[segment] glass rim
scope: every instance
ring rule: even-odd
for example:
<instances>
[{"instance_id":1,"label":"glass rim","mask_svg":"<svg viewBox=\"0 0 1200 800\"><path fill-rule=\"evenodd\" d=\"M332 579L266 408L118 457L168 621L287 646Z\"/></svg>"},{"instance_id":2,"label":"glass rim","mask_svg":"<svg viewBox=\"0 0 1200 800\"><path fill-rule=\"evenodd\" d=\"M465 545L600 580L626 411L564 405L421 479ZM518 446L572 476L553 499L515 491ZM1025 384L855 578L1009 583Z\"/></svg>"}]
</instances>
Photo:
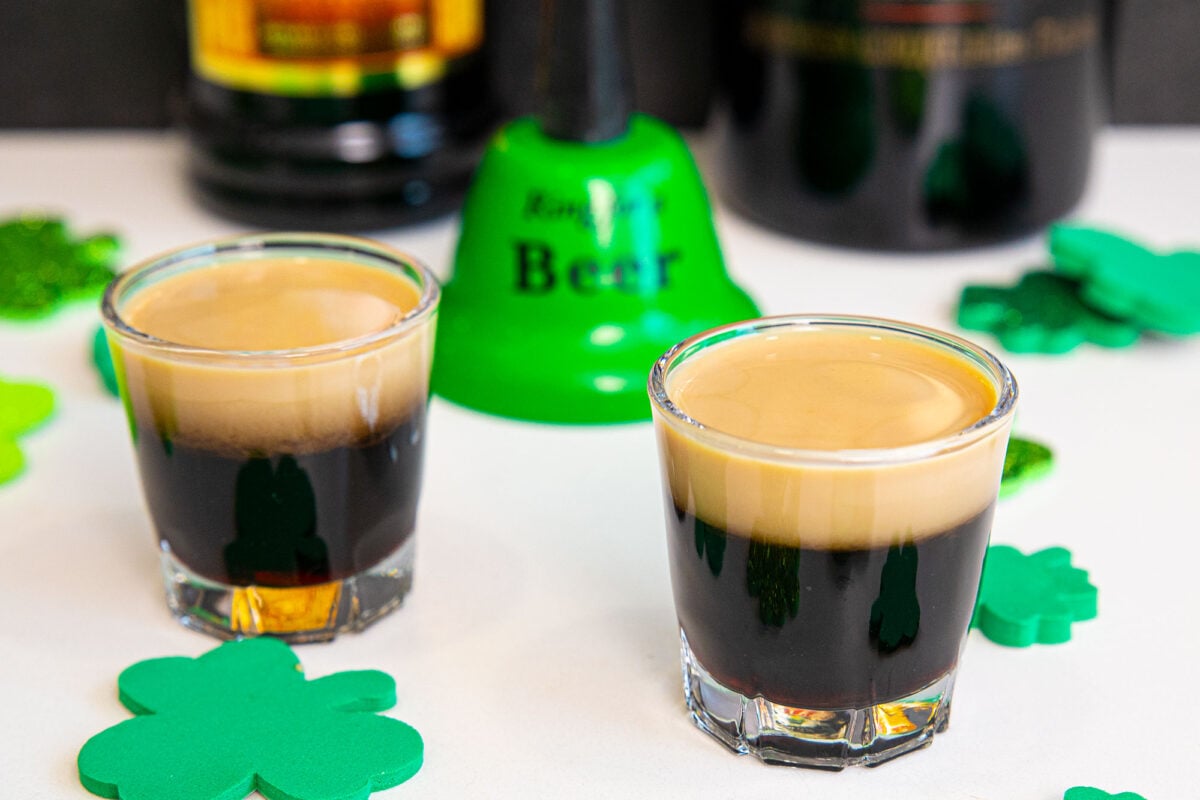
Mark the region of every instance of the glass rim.
<instances>
[{"instance_id":1,"label":"glass rim","mask_svg":"<svg viewBox=\"0 0 1200 800\"><path fill-rule=\"evenodd\" d=\"M988 350L964 338L934 328L881 317L826 314L794 314L765 317L733 323L698 333L674 345L657 360L651 370L647 386L653 408L660 417L686 435L704 439L720 447L769 461L800 465L860 467L909 463L960 450L988 436L1005 425L1012 416L1019 392L1016 380L1007 366ZM924 340L971 359L994 380L997 391L997 402L985 416L960 431L918 443L884 448L824 450L773 445L726 432L695 420L678 407L670 397L666 388L668 375L674 366L709 346L741 336L777 329L809 326L868 328L893 332Z\"/></svg>"},{"instance_id":2,"label":"glass rim","mask_svg":"<svg viewBox=\"0 0 1200 800\"><path fill-rule=\"evenodd\" d=\"M440 293L438 279L422 261L405 252L366 238L336 234L300 232L272 233L242 234L202 241L163 252L136 263L116 276L105 289L101 303L101 317L107 330L125 340L155 351L185 358L225 360L235 362L289 362L337 356L401 337L435 314ZM215 259L223 255L243 253L251 257L268 253L272 249L286 250L311 249L333 258L339 253L366 256L376 261L378 265L398 270L414 280L420 292L417 305L384 329L330 343L283 349L253 350L224 349L190 345L159 338L129 325L118 309L119 300L130 287L151 276L199 259Z\"/></svg>"}]
</instances>

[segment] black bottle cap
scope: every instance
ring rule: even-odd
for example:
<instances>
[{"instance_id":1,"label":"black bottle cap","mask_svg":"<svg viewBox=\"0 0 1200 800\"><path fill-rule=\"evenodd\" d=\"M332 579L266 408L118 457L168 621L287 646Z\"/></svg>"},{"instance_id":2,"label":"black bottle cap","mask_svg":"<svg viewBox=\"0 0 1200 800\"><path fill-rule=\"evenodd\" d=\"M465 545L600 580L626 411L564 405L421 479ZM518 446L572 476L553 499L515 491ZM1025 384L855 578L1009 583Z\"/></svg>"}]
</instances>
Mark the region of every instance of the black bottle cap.
<instances>
[{"instance_id":1,"label":"black bottle cap","mask_svg":"<svg viewBox=\"0 0 1200 800\"><path fill-rule=\"evenodd\" d=\"M544 133L552 138L584 142L599 142L619 137L626 131L632 107L632 94L623 0L543 0L541 37L537 81L537 118Z\"/></svg>"}]
</instances>

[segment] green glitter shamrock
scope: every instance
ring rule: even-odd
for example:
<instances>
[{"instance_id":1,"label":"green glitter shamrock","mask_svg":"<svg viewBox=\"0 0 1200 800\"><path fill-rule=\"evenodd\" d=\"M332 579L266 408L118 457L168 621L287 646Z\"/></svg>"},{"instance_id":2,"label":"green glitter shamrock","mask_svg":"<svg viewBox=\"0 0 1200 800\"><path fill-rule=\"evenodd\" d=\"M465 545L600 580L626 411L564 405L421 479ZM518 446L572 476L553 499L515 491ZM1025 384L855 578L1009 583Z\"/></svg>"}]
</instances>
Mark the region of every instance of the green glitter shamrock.
<instances>
[{"instance_id":1,"label":"green glitter shamrock","mask_svg":"<svg viewBox=\"0 0 1200 800\"><path fill-rule=\"evenodd\" d=\"M395 684L389 675L376 671L341 672L308 682L294 653L282 641L265 638L228 642L195 659L183 657L159 658L140 662L124 670L118 680L120 701L136 716L91 737L78 756L79 780L93 794L124 800L239 800L255 790L270 800L359 800L409 779L422 766L423 746L420 734L403 722L373 714L395 704Z\"/></svg>"},{"instance_id":2,"label":"green glitter shamrock","mask_svg":"<svg viewBox=\"0 0 1200 800\"><path fill-rule=\"evenodd\" d=\"M37 384L8 382L0 378L0 484L13 479L24 470L25 459L16 441L18 437L31 431L50 418L54 408L54 394L49 388Z\"/></svg>"},{"instance_id":3,"label":"green glitter shamrock","mask_svg":"<svg viewBox=\"0 0 1200 800\"><path fill-rule=\"evenodd\" d=\"M79 240L74 240L62 219L33 215L24 215L0 221L0 316L12 319L31 319L49 315L63 303L78 299L94 298L114 276L113 267L119 250L119 241L113 234L102 234Z\"/></svg>"},{"instance_id":4,"label":"green glitter shamrock","mask_svg":"<svg viewBox=\"0 0 1200 800\"><path fill-rule=\"evenodd\" d=\"M1142 795L1131 792L1124 792L1114 795L1092 787L1080 787L1069 788L1064 796L1063 800L1147 800Z\"/></svg>"},{"instance_id":5,"label":"green glitter shamrock","mask_svg":"<svg viewBox=\"0 0 1200 800\"><path fill-rule=\"evenodd\" d=\"M1009 441L1005 457L999 494L1003 497L1011 496L1029 483L1039 480L1049 473L1053 464L1053 455L1051 450L1043 444L1029 440L1013 437Z\"/></svg>"},{"instance_id":6,"label":"green glitter shamrock","mask_svg":"<svg viewBox=\"0 0 1200 800\"><path fill-rule=\"evenodd\" d=\"M969 285L962 290L958 312L958 323L962 328L993 332L1009 352L1059 354L1067 352L1086 341L1108 347L1123 347L1133 344L1139 336L1138 327L1122 320L1112 318L1091 308L1081 300L1079 284L1064 276L1044 271L1026 273L1013 287Z\"/></svg>"},{"instance_id":7,"label":"green glitter shamrock","mask_svg":"<svg viewBox=\"0 0 1200 800\"><path fill-rule=\"evenodd\" d=\"M1200 253L1188 251L1159 254L1117 235L1102 230L1058 224L1050 230L1050 249L1057 271L1082 282L1082 300L1095 308L1145 329L1182 335L1200 332Z\"/></svg>"},{"instance_id":8,"label":"green glitter shamrock","mask_svg":"<svg viewBox=\"0 0 1200 800\"><path fill-rule=\"evenodd\" d=\"M987 638L999 644L1015 647L1025 647L1035 643L1054 644L1070 640L1072 623L1094 618L1097 614L1097 588L1088 582L1088 572L1071 566L1071 551L1060 547L1051 547L1026 556L1012 546L994 545L988 548L972 626L980 629Z\"/></svg>"}]
</instances>

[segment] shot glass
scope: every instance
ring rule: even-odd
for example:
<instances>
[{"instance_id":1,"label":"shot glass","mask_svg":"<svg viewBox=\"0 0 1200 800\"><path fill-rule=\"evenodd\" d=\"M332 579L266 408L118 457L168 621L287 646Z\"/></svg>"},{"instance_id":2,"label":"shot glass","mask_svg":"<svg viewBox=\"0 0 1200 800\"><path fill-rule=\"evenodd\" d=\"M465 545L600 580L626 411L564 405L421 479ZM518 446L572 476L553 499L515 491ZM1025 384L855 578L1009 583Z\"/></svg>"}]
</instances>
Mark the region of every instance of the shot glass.
<instances>
[{"instance_id":1,"label":"shot glass","mask_svg":"<svg viewBox=\"0 0 1200 800\"><path fill-rule=\"evenodd\" d=\"M947 726L955 675L976 600L1017 392L1012 373L990 353L956 336L914 325L864 317L790 316L747 321L701 333L671 348L654 366L648 382L662 467L671 577L680 633L684 696L695 724L732 750L771 763L832 769L875 764L927 745Z\"/></svg>"},{"instance_id":2,"label":"shot glass","mask_svg":"<svg viewBox=\"0 0 1200 800\"><path fill-rule=\"evenodd\" d=\"M359 630L399 606L412 585L414 538L439 287L433 275L412 257L367 240L302 232L238 237L191 246L150 259L117 277L105 293L102 311L149 513L157 536L169 610L185 625L222 638L267 634L295 642L326 640L345 630Z\"/></svg>"}]
</instances>

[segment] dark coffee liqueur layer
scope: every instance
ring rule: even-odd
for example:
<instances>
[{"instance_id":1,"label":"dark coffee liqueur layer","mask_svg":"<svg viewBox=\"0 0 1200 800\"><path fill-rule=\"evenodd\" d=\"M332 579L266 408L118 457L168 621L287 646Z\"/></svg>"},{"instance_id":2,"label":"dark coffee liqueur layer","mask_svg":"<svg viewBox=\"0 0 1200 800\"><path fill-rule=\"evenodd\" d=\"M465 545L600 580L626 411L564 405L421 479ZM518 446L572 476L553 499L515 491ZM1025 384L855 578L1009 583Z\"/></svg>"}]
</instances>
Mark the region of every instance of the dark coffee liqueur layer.
<instances>
[{"instance_id":1,"label":"dark coffee liqueur layer","mask_svg":"<svg viewBox=\"0 0 1200 800\"><path fill-rule=\"evenodd\" d=\"M988 539L992 508L942 533L867 549L808 549L731 534L680 510L668 496L670 565L679 621L697 658L718 681L746 696L761 695L774 702L809 709L858 708L907 696L953 669L971 615Z\"/></svg>"},{"instance_id":2,"label":"dark coffee liqueur layer","mask_svg":"<svg viewBox=\"0 0 1200 800\"><path fill-rule=\"evenodd\" d=\"M277 587L307 585L343 579L374 566L400 547L413 532L420 485L423 412L418 413L378 440L311 453L236 456L177 443L152 435L140 436L137 445L145 496L160 537L166 541L174 555L198 575L226 584ZM148 434L153 427L141 425Z\"/></svg>"}]
</instances>

